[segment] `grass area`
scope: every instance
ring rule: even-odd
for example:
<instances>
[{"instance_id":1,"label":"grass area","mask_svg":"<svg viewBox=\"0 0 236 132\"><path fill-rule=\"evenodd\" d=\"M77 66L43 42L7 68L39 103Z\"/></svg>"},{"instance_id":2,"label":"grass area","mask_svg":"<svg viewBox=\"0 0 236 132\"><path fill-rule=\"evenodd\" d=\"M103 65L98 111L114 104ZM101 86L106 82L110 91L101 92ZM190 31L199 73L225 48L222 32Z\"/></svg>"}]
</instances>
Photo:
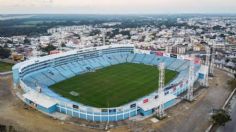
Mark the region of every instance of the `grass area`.
<instances>
[{"instance_id":1,"label":"grass area","mask_svg":"<svg viewBox=\"0 0 236 132\"><path fill-rule=\"evenodd\" d=\"M236 78L230 80L229 79L228 84L232 90L236 88Z\"/></svg>"},{"instance_id":2,"label":"grass area","mask_svg":"<svg viewBox=\"0 0 236 132\"><path fill-rule=\"evenodd\" d=\"M8 63L0 62L0 72L4 72L11 71L11 69L13 65Z\"/></svg>"},{"instance_id":3,"label":"grass area","mask_svg":"<svg viewBox=\"0 0 236 132\"><path fill-rule=\"evenodd\" d=\"M127 103L144 96L157 90L158 84L158 79L159 71L157 67L141 64L123 63L125 64L120 64L111 66L101 69L100 69L95 72L91 72L80 75L58 83L50 86L53 91L65 97L83 104L102 108L109 107L116 107ZM166 78L165 83L167 83L174 78L175 78L178 73L174 71L166 70L165 76ZM78 96L71 95L71 90L79 94Z\"/></svg>"}]
</instances>

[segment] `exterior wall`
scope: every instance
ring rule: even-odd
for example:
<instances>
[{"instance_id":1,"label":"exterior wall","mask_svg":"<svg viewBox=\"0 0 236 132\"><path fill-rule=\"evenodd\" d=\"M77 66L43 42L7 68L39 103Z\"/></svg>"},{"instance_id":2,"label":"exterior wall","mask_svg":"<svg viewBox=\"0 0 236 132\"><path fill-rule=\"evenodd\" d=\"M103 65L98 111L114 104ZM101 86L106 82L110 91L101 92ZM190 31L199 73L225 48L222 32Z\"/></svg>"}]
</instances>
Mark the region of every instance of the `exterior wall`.
<instances>
[{"instance_id":1,"label":"exterior wall","mask_svg":"<svg viewBox=\"0 0 236 132\"><path fill-rule=\"evenodd\" d=\"M171 100L165 103L164 105L164 109L167 109L176 104L176 99L172 99L174 100ZM141 109L140 108L140 112L143 116L147 116L152 114L156 111L151 110L153 109L145 111Z\"/></svg>"},{"instance_id":2,"label":"exterior wall","mask_svg":"<svg viewBox=\"0 0 236 132\"><path fill-rule=\"evenodd\" d=\"M37 109L44 112L48 113L52 113L56 111L57 109L56 105L53 106L49 108L48 109L39 105L37 105Z\"/></svg>"},{"instance_id":3,"label":"exterior wall","mask_svg":"<svg viewBox=\"0 0 236 132\"><path fill-rule=\"evenodd\" d=\"M57 111L71 116L87 120L94 121L102 121L100 122L109 121L115 121L124 120L137 115L137 108L131 109L125 111L119 112L94 112L84 111L67 107L66 106L58 105L57 106Z\"/></svg>"},{"instance_id":4,"label":"exterior wall","mask_svg":"<svg viewBox=\"0 0 236 132\"><path fill-rule=\"evenodd\" d=\"M141 109L140 112L142 116L147 116L153 114L153 110L152 109L150 110L145 111Z\"/></svg>"},{"instance_id":5,"label":"exterior wall","mask_svg":"<svg viewBox=\"0 0 236 132\"><path fill-rule=\"evenodd\" d=\"M13 69L13 73L12 71L13 75L13 78L14 84L18 84L19 82L19 69Z\"/></svg>"},{"instance_id":6,"label":"exterior wall","mask_svg":"<svg viewBox=\"0 0 236 132\"><path fill-rule=\"evenodd\" d=\"M48 114L55 112L57 109L56 105L51 106L50 108L46 108L42 106L37 104L35 105L30 104L31 101L27 99L25 99L25 102L32 107L33 107L39 110L40 111L47 113L50 113ZM32 103L34 103L33 101Z\"/></svg>"},{"instance_id":7,"label":"exterior wall","mask_svg":"<svg viewBox=\"0 0 236 132\"><path fill-rule=\"evenodd\" d=\"M164 109L167 109L174 105L175 105L176 101L176 99L172 99L174 100L169 101L164 104Z\"/></svg>"}]
</instances>

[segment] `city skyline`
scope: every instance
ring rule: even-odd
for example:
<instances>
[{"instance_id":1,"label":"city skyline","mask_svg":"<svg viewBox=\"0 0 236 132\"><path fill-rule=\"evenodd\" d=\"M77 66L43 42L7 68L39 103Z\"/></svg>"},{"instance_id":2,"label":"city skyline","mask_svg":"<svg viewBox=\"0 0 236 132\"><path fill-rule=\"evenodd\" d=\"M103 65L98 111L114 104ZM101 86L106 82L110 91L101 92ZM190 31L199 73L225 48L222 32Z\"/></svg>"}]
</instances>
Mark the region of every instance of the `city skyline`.
<instances>
[{"instance_id":1,"label":"city skyline","mask_svg":"<svg viewBox=\"0 0 236 132\"><path fill-rule=\"evenodd\" d=\"M95 3L94 0L69 0L65 1L59 0L12 0L10 1L0 0L1 5L0 6L0 14L173 14L186 13L219 14L227 14L225 13L236 14L236 0L224 0L226 1L218 0L148 0L144 1L138 0L99 0Z\"/></svg>"}]
</instances>

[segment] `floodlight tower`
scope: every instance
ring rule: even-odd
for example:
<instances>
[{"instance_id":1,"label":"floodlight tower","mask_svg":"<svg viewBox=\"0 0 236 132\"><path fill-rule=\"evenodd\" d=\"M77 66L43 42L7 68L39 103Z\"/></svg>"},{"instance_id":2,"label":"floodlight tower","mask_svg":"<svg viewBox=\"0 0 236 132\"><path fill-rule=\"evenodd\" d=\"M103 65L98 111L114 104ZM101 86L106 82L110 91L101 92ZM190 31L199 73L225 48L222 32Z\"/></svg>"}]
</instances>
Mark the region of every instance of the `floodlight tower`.
<instances>
[{"instance_id":1,"label":"floodlight tower","mask_svg":"<svg viewBox=\"0 0 236 132\"><path fill-rule=\"evenodd\" d=\"M195 57L196 56L192 55L192 60L190 61L189 68L188 84L187 99L187 100L192 101L193 99L193 91L194 77L194 62L193 62Z\"/></svg>"},{"instance_id":2,"label":"floodlight tower","mask_svg":"<svg viewBox=\"0 0 236 132\"><path fill-rule=\"evenodd\" d=\"M62 33L60 31L59 38L59 43L58 48L61 53L62 49Z\"/></svg>"},{"instance_id":3,"label":"floodlight tower","mask_svg":"<svg viewBox=\"0 0 236 132\"><path fill-rule=\"evenodd\" d=\"M206 52L206 56L205 65L208 66L210 65L210 49L207 45L205 48Z\"/></svg>"},{"instance_id":4,"label":"floodlight tower","mask_svg":"<svg viewBox=\"0 0 236 132\"><path fill-rule=\"evenodd\" d=\"M206 72L204 84L202 84L206 87L208 87L209 83L208 85L208 80L209 76L208 78L209 74L210 57L210 49L207 45L205 48L206 52L206 55L205 66L207 66L207 70L209 70Z\"/></svg>"},{"instance_id":5,"label":"floodlight tower","mask_svg":"<svg viewBox=\"0 0 236 132\"><path fill-rule=\"evenodd\" d=\"M159 68L159 87L158 91L160 104L159 106L159 110L157 114L157 115L161 120L165 115L164 108L164 104L163 100L164 96L164 90L165 74L165 67L164 63L160 63Z\"/></svg>"},{"instance_id":6,"label":"floodlight tower","mask_svg":"<svg viewBox=\"0 0 236 132\"><path fill-rule=\"evenodd\" d=\"M104 47L106 45L106 41L105 34L107 33L103 32L102 34L103 38L103 43Z\"/></svg>"},{"instance_id":7,"label":"floodlight tower","mask_svg":"<svg viewBox=\"0 0 236 132\"><path fill-rule=\"evenodd\" d=\"M210 75L213 75L214 73L214 68L215 54L215 45L213 44L211 52L211 56L210 69Z\"/></svg>"}]
</instances>

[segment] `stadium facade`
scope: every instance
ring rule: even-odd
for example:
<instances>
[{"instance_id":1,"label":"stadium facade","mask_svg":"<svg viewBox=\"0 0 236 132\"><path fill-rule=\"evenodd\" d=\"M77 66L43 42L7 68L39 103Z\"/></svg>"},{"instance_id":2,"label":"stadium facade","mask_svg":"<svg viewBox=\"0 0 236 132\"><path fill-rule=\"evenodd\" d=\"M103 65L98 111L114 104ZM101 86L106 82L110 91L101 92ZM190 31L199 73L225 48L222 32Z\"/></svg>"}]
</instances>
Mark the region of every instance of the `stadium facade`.
<instances>
[{"instance_id":1,"label":"stadium facade","mask_svg":"<svg viewBox=\"0 0 236 132\"><path fill-rule=\"evenodd\" d=\"M129 44L121 45L116 44L108 46L94 47L75 50L62 53L32 59L16 64L13 68L13 73L14 87L22 89L22 92L17 94L25 103L48 115L52 115L58 112L66 114L70 116L92 121L115 121L124 120L138 115L147 116L155 113L158 109L160 105L159 92L154 92L149 94L136 100L115 108L98 108L82 104L68 99L61 96L49 89L49 86L72 77L94 70L121 63L129 62L130 63L140 63L148 65L159 65L162 61L165 65L167 69L180 72L175 79L174 79L164 87L164 96L161 101L164 101L164 110L174 105L178 102L177 97L188 90L188 78L189 64L194 59L188 56L165 53L161 51L152 51L137 49L132 45ZM199 60L195 59L194 62L194 81L204 82L208 71L207 66L201 64Z\"/></svg>"}]
</instances>

